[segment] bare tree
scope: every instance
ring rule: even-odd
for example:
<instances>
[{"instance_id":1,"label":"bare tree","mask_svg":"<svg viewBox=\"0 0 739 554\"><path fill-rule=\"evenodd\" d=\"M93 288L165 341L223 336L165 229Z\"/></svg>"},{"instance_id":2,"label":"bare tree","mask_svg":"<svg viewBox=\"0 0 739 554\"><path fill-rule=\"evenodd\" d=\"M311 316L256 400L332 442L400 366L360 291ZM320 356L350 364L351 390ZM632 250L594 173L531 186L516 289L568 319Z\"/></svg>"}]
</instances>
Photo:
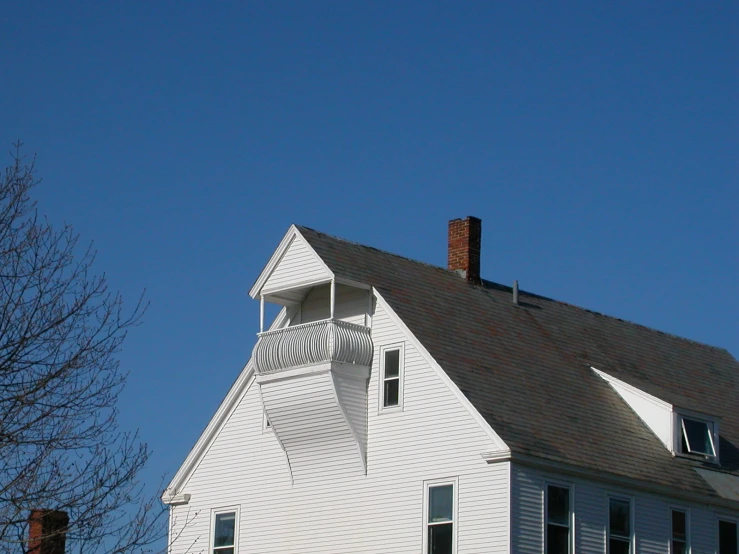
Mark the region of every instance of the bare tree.
<instances>
[{"instance_id":1,"label":"bare tree","mask_svg":"<svg viewBox=\"0 0 739 554\"><path fill-rule=\"evenodd\" d=\"M132 311L125 313L120 295L109 291L105 276L92 274L94 251L80 247L77 235L69 225L56 229L38 213L30 192L38 184L32 160L23 159L17 143L0 184L0 552L26 552L27 518L31 509L63 510L68 513L67 552L131 552L145 549L163 533L163 508L156 497L145 501L137 475L149 457L148 446L140 443L137 435L118 430L116 402L127 377L116 357L129 328L138 323L145 308L140 299Z\"/></svg>"}]
</instances>

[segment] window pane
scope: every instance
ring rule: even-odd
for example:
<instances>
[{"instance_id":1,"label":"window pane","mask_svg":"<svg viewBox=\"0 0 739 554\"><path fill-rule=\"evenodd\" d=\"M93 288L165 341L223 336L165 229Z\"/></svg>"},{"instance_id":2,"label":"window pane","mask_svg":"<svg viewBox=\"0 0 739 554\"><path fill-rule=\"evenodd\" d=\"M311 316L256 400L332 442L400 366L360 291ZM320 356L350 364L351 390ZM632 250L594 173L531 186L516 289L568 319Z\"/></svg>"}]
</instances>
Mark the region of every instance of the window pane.
<instances>
[{"instance_id":1,"label":"window pane","mask_svg":"<svg viewBox=\"0 0 739 554\"><path fill-rule=\"evenodd\" d=\"M548 486L547 492L548 496L547 501L547 508L548 522L553 523L557 523L561 525L569 525L569 489L562 487L552 486Z\"/></svg>"},{"instance_id":2,"label":"window pane","mask_svg":"<svg viewBox=\"0 0 739 554\"><path fill-rule=\"evenodd\" d=\"M235 520L235 513L231 512L232 513L217 514L216 518L214 536L214 547L229 546L234 546Z\"/></svg>"},{"instance_id":3,"label":"window pane","mask_svg":"<svg viewBox=\"0 0 739 554\"><path fill-rule=\"evenodd\" d=\"M397 406L399 403L399 378L387 380L384 383L384 393L383 406L387 407L390 406Z\"/></svg>"},{"instance_id":4,"label":"window pane","mask_svg":"<svg viewBox=\"0 0 739 554\"><path fill-rule=\"evenodd\" d=\"M399 376L399 364L400 350L391 350L389 351L385 351L385 364L384 369L386 378L391 377L395 377Z\"/></svg>"},{"instance_id":5,"label":"window pane","mask_svg":"<svg viewBox=\"0 0 739 554\"><path fill-rule=\"evenodd\" d=\"M449 523L450 524L433 525L428 527L428 554L452 554L453 534L453 524Z\"/></svg>"},{"instance_id":6,"label":"window pane","mask_svg":"<svg viewBox=\"0 0 739 554\"><path fill-rule=\"evenodd\" d=\"M630 503L628 500L616 499L611 498L610 501L610 512L609 516L610 534L613 534L625 537L630 537Z\"/></svg>"},{"instance_id":7,"label":"window pane","mask_svg":"<svg viewBox=\"0 0 739 554\"><path fill-rule=\"evenodd\" d=\"M672 510L672 538L680 540L685 541L686 537L686 513L678 510Z\"/></svg>"},{"instance_id":8,"label":"window pane","mask_svg":"<svg viewBox=\"0 0 739 554\"><path fill-rule=\"evenodd\" d=\"M630 554L630 541L611 538L609 542L609 554Z\"/></svg>"},{"instance_id":9,"label":"window pane","mask_svg":"<svg viewBox=\"0 0 739 554\"><path fill-rule=\"evenodd\" d=\"M736 523L725 521L719 521L719 554L737 554L737 527Z\"/></svg>"},{"instance_id":10,"label":"window pane","mask_svg":"<svg viewBox=\"0 0 739 554\"><path fill-rule=\"evenodd\" d=\"M234 548L232 547L224 547L226 548L222 548L214 549L213 554L233 554L234 552Z\"/></svg>"},{"instance_id":11,"label":"window pane","mask_svg":"<svg viewBox=\"0 0 739 554\"><path fill-rule=\"evenodd\" d=\"M672 543L672 547L671 554L687 554L686 543L684 543L686 542L673 540Z\"/></svg>"},{"instance_id":12,"label":"window pane","mask_svg":"<svg viewBox=\"0 0 739 554\"><path fill-rule=\"evenodd\" d=\"M448 521L453 521L453 485L444 485L444 486L429 487L429 523Z\"/></svg>"},{"instance_id":13,"label":"window pane","mask_svg":"<svg viewBox=\"0 0 739 554\"><path fill-rule=\"evenodd\" d=\"M683 418L683 425L688 444L689 452L706 454L710 455L714 455L714 453L709 435L710 431L708 424L704 422Z\"/></svg>"},{"instance_id":14,"label":"window pane","mask_svg":"<svg viewBox=\"0 0 739 554\"><path fill-rule=\"evenodd\" d=\"M569 528L555 525L547 525L547 554L568 554L569 550Z\"/></svg>"}]
</instances>

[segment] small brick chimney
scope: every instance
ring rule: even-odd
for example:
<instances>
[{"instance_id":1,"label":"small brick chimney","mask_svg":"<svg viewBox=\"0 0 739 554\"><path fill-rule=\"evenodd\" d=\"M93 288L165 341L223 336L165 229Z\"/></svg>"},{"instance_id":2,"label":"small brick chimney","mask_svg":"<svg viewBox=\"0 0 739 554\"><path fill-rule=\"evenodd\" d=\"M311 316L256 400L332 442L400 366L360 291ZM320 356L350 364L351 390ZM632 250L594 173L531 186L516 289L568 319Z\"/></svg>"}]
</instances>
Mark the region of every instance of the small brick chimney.
<instances>
[{"instance_id":1,"label":"small brick chimney","mask_svg":"<svg viewBox=\"0 0 739 554\"><path fill-rule=\"evenodd\" d=\"M479 218L469 216L463 219L457 219L449 221L448 232L448 269L456 271L470 283L480 284L481 222Z\"/></svg>"},{"instance_id":2,"label":"small brick chimney","mask_svg":"<svg viewBox=\"0 0 739 554\"><path fill-rule=\"evenodd\" d=\"M66 512L54 510L44 510L39 509L31 511L28 521L29 527L28 554L64 554L65 550L66 534L69 521L69 518Z\"/></svg>"}]
</instances>

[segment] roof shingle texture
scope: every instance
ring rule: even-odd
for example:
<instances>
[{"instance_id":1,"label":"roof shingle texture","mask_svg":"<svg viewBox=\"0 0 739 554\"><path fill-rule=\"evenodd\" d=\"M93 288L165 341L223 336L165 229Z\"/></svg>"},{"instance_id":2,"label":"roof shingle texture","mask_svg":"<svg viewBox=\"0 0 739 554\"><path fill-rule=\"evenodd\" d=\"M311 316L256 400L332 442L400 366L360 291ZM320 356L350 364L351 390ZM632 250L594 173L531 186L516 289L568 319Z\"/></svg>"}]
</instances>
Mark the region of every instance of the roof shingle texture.
<instances>
[{"instance_id":1,"label":"roof shingle texture","mask_svg":"<svg viewBox=\"0 0 739 554\"><path fill-rule=\"evenodd\" d=\"M305 227L297 228L335 275L374 286L485 419L515 453L524 454L661 485L716 496L715 491L693 470L701 463L674 457L610 386L592 371L592 366L671 404L721 418L721 470L739 474L739 418L736 404L739 381L739 363L728 352L540 296L521 292L519 306L512 304L511 288L484 281L481 286L469 284L454 272L330 236Z\"/></svg>"}]
</instances>

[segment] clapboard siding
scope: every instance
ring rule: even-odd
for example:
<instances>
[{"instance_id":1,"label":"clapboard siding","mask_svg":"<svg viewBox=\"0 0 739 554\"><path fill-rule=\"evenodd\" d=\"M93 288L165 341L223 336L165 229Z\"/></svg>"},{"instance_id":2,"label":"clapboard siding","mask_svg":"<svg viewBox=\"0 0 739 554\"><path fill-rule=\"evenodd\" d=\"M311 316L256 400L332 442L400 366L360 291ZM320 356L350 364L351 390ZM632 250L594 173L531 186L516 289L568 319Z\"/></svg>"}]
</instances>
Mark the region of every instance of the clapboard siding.
<instances>
[{"instance_id":1,"label":"clapboard siding","mask_svg":"<svg viewBox=\"0 0 739 554\"><path fill-rule=\"evenodd\" d=\"M688 510L692 554L715 554L717 516L712 508L697 504L693 505L663 497L638 491L608 487L590 481L574 480L513 464L512 469L512 552L519 553L543 552L543 538L544 534L543 513L544 488L549 481L570 483L574 491L575 533L576 552L582 554L602 554L606 552L609 494L621 494L633 498L634 533L637 554L669 554L671 508Z\"/></svg>"},{"instance_id":2,"label":"clapboard siding","mask_svg":"<svg viewBox=\"0 0 739 554\"><path fill-rule=\"evenodd\" d=\"M575 536L576 552L587 553L598 553L603 554L606 550L606 527L608 520L607 500L606 493L598 487L585 483L578 482L574 484L575 490L574 508L575 512Z\"/></svg>"},{"instance_id":3,"label":"clapboard siding","mask_svg":"<svg viewBox=\"0 0 739 554\"><path fill-rule=\"evenodd\" d=\"M365 325L365 316L369 304L368 299L369 291L340 284L336 284L335 318L359 325ZM327 319L330 315L330 284L315 286L306 297L301 306L300 324Z\"/></svg>"},{"instance_id":4,"label":"clapboard siding","mask_svg":"<svg viewBox=\"0 0 739 554\"><path fill-rule=\"evenodd\" d=\"M271 292L298 286L307 283L330 279L332 275L317 255L301 236L296 235L285 253L263 286L262 293L267 294Z\"/></svg>"},{"instance_id":5,"label":"clapboard siding","mask_svg":"<svg viewBox=\"0 0 739 554\"><path fill-rule=\"evenodd\" d=\"M670 524L670 511L668 502L664 499L649 495L635 495L634 501L635 519L634 529L637 552L645 554L664 554L669 552Z\"/></svg>"},{"instance_id":6,"label":"clapboard siding","mask_svg":"<svg viewBox=\"0 0 739 554\"><path fill-rule=\"evenodd\" d=\"M341 472L364 473L363 445L358 444L343 411L340 407L335 391L331 374L327 371L284 380L267 382L261 385L261 396L268 413L274 432L278 435L287 454L292 472L293 479L297 482L330 478Z\"/></svg>"},{"instance_id":7,"label":"clapboard siding","mask_svg":"<svg viewBox=\"0 0 739 554\"><path fill-rule=\"evenodd\" d=\"M479 454L495 447L487 434L430 365L380 307L373 317L374 360L368 391L367 430L367 475L329 469L333 462L318 452L312 453L315 472L310 479L296 479L292 485L284 454L272 432L262 432L262 409L257 386L253 383L182 490L192 495L189 505L173 507L174 535L179 534L172 548L173 554L208 552L210 511L217 507L240 505L239 554L313 554L370 554L374 553L417 554L422 551L424 479L459 478L458 554L508 553L508 508L509 464L486 465ZM403 412L378 413L377 352L384 344L405 343L405 399ZM188 512L190 525L179 528ZM322 466L326 468L324 476L317 473Z\"/></svg>"},{"instance_id":8,"label":"clapboard siding","mask_svg":"<svg viewBox=\"0 0 739 554\"><path fill-rule=\"evenodd\" d=\"M524 554L540 554L543 550L544 539L543 534L543 482L536 476L532 477L519 472L516 476L512 499L512 552Z\"/></svg>"},{"instance_id":9,"label":"clapboard siding","mask_svg":"<svg viewBox=\"0 0 739 554\"><path fill-rule=\"evenodd\" d=\"M709 510L696 510L691 510L690 532L691 538L692 554L715 554L717 551L717 519L716 514Z\"/></svg>"},{"instance_id":10,"label":"clapboard siding","mask_svg":"<svg viewBox=\"0 0 739 554\"><path fill-rule=\"evenodd\" d=\"M336 392L341 406L342 406L356 436L358 444L361 449L363 458L366 452L367 430L367 381L363 379L352 378L341 375L341 373L333 372L333 376Z\"/></svg>"}]
</instances>

